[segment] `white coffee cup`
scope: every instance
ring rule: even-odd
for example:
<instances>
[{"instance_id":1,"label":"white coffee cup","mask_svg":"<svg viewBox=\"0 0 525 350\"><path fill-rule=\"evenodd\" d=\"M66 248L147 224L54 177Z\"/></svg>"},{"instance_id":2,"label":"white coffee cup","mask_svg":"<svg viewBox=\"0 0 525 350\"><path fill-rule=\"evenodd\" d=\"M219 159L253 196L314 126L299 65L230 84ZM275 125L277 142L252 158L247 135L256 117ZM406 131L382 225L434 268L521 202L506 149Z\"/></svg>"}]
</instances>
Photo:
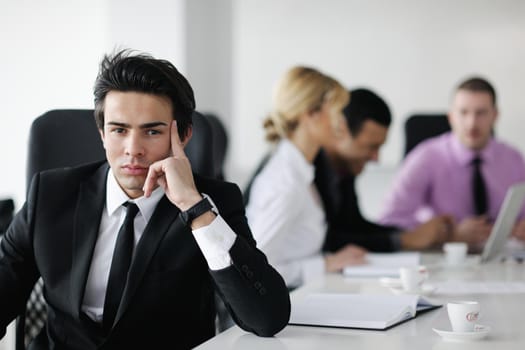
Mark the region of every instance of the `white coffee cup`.
<instances>
[{"instance_id":1,"label":"white coffee cup","mask_svg":"<svg viewBox=\"0 0 525 350\"><path fill-rule=\"evenodd\" d=\"M449 319L451 323L452 329L455 332L470 332L474 331L476 323L479 317L480 307L479 303L475 301L457 301L455 302L450 302L447 304L447 308Z\"/></svg>"},{"instance_id":2,"label":"white coffee cup","mask_svg":"<svg viewBox=\"0 0 525 350\"><path fill-rule=\"evenodd\" d=\"M409 291L413 291L421 289L423 282L428 279L428 271L426 267L422 265L418 265L420 266L403 267L399 269L401 283L404 290Z\"/></svg>"},{"instance_id":3,"label":"white coffee cup","mask_svg":"<svg viewBox=\"0 0 525 350\"><path fill-rule=\"evenodd\" d=\"M448 265L460 265L464 263L466 259L467 255L468 245L463 242L448 242L443 245L443 250L445 254L445 259Z\"/></svg>"}]
</instances>

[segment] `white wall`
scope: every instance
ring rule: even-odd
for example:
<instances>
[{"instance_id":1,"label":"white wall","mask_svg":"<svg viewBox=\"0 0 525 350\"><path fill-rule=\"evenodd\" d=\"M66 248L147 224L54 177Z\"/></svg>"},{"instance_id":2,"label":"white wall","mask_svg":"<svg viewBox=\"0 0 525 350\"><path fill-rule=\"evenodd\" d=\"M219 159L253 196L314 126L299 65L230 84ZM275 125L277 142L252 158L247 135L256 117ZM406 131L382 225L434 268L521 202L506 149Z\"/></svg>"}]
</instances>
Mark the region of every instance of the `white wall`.
<instances>
[{"instance_id":1,"label":"white wall","mask_svg":"<svg viewBox=\"0 0 525 350\"><path fill-rule=\"evenodd\" d=\"M480 0L445 1L385 0L264 0L140 0L39 0L0 0L0 40L2 47L0 58L0 93L4 113L0 119L0 163L4 169L0 183L0 197L14 197L20 207L25 191L25 159L28 127L35 117L52 108L92 108L92 87L101 55L117 47L132 47L171 60L189 79L195 89L198 109L218 113L229 128L230 144L226 174L242 187L266 149L261 122L270 109L273 84L287 68L298 63L312 65L338 78L348 87L367 86L376 90L388 100L394 114L395 121L382 156L382 161L392 166L400 160L403 146L402 123L407 114L416 111L440 111L446 109L451 90L458 81L470 74L481 74L489 78L498 90L502 115L496 133L525 151L525 141L521 137L521 114L525 107L525 99L521 98L525 83L525 3L519 0L484 1Z\"/></svg>"},{"instance_id":2,"label":"white wall","mask_svg":"<svg viewBox=\"0 0 525 350\"><path fill-rule=\"evenodd\" d=\"M186 53L185 47L186 29L185 0L160 0L136 1L130 0L91 0L87 1L49 0L30 1L26 0L0 0L0 41L2 48L0 59L0 91L2 110L0 121L0 164L1 168L0 198L11 197L15 199L17 209L21 206L25 197L25 166L29 126L33 119L50 109L61 108L93 108L92 89L102 55L118 48L128 47L141 50L172 61L181 71L185 73Z\"/></svg>"},{"instance_id":3,"label":"white wall","mask_svg":"<svg viewBox=\"0 0 525 350\"><path fill-rule=\"evenodd\" d=\"M232 58L232 0L211 1L207 0L187 0L186 51L187 58L186 66L187 78L191 83L195 93L198 110L204 112L213 112L222 118L226 126L229 128L232 111L232 71L233 67Z\"/></svg>"},{"instance_id":4,"label":"white wall","mask_svg":"<svg viewBox=\"0 0 525 350\"><path fill-rule=\"evenodd\" d=\"M410 113L416 111L446 111L451 90L462 79L471 74L482 74L494 84L500 96L501 117L496 133L525 152L525 140L522 136L524 125L525 101L522 97L525 87L525 2L519 0L485 1L479 0L445 1L417 0L331 0L315 1L293 0L236 0L234 4L234 97L233 141L230 166L237 181L243 184L267 148L261 124L262 119L271 108L271 91L274 83L286 69L295 64L312 65L332 75L349 87L368 86L384 96L389 103L395 118L387 143L382 152L382 161L390 165L399 163L404 145L402 130L403 119Z\"/></svg>"}]
</instances>

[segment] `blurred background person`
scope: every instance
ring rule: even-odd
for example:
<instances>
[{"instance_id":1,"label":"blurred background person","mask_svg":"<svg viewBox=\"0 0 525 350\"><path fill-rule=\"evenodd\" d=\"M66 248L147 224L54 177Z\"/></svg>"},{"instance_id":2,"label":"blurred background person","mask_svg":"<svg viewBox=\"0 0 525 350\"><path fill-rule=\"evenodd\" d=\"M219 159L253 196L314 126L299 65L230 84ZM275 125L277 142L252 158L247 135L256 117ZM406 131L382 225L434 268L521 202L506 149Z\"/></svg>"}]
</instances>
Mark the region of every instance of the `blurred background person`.
<instances>
[{"instance_id":1,"label":"blurred background person","mask_svg":"<svg viewBox=\"0 0 525 350\"><path fill-rule=\"evenodd\" d=\"M455 225L450 240L468 242L471 251L478 251L484 244L501 207L506 192L511 185L525 180L525 163L519 151L493 137L493 130L498 117L495 88L486 80L476 76L460 83L453 96L448 118L452 131L425 141L412 150L405 159L386 198L381 216L382 223L410 229L418 225L421 219L445 214L454 216ZM524 221L519 221L513 235L521 240L525 239Z\"/></svg>"},{"instance_id":2,"label":"blurred background person","mask_svg":"<svg viewBox=\"0 0 525 350\"><path fill-rule=\"evenodd\" d=\"M374 92L363 88L350 91L350 102L344 109L345 122L340 127L336 138L331 138L315 159L315 184L322 198L328 223L328 230L324 246L326 251L335 251L350 243L357 244L371 251L388 252L402 250L418 250L439 247L448 237L451 221L449 216L438 216L411 230L404 230L396 226L383 225L369 221L361 213L355 186L355 180L362 172L368 162L378 162L380 148L385 143L391 120L391 112L385 101Z\"/></svg>"},{"instance_id":3,"label":"blurred background person","mask_svg":"<svg viewBox=\"0 0 525 350\"><path fill-rule=\"evenodd\" d=\"M314 171L313 161L322 145L335 136L337 130L343 123L342 110L348 102L348 93L336 80L314 69L306 67L294 67L288 71L278 83L274 91L273 102L273 109L264 122L267 140L276 144L272 154L260 171L255 177L247 194L249 198L246 210L249 223L259 248L264 251L272 265L280 272L289 288L297 287L309 280L325 273L338 271L348 265L362 263L366 251L353 245L347 245L330 255L323 255L321 250L325 237L327 227L322 204L318 193L313 183Z\"/></svg>"}]
</instances>

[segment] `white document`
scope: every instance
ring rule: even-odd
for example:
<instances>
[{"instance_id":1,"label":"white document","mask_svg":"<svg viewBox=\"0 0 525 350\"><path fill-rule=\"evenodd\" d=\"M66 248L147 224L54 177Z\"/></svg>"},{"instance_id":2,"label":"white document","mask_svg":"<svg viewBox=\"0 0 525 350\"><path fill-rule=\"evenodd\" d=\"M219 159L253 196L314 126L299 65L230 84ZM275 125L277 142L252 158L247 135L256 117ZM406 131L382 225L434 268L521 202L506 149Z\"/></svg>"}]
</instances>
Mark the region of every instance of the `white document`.
<instances>
[{"instance_id":1,"label":"white document","mask_svg":"<svg viewBox=\"0 0 525 350\"><path fill-rule=\"evenodd\" d=\"M361 277L399 277L399 268L402 267L416 266L420 264L420 253L414 252L401 252L397 253L367 253L366 257L367 263L363 265L353 266L348 266L343 269L343 274L346 276Z\"/></svg>"},{"instance_id":2,"label":"white document","mask_svg":"<svg viewBox=\"0 0 525 350\"><path fill-rule=\"evenodd\" d=\"M291 314L289 323L297 325L325 326L332 327L359 328L383 330L415 317L418 311L424 311L436 308L442 305L416 295L381 295L347 294L318 293L307 296L298 302L292 302Z\"/></svg>"}]
</instances>

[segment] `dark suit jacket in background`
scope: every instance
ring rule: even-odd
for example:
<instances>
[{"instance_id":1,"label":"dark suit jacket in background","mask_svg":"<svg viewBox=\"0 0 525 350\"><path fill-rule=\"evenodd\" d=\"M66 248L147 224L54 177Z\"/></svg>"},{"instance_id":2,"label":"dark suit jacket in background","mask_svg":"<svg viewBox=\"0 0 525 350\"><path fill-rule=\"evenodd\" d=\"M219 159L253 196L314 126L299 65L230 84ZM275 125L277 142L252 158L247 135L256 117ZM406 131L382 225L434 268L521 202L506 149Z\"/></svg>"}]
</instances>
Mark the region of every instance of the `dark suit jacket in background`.
<instances>
[{"instance_id":1,"label":"dark suit jacket in background","mask_svg":"<svg viewBox=\"0 0 525 350\"><path fill-rule=\"evenodd\" d=\"M320 194L324 207L328 226L328 230L323 248L326 251L335 251L350 243L359 245L371 251L382 252L391 252L399 249L395 236L399 231L398 227L384 226L368 221L361 213L355 188L355 177L351 174L342 175L337 173L326 154L322 150L314 160L315 172L315 184Z\"/></svg>"},{"instance_id":2,"label":"dark suit jacket in background","mask_svg":"<svg viewBox=\"0 0 525 350\"><path fill-rule=\"evenodd\" d=\"M210 271L190 229L181 222L178 209L164 196L157 206L136 248L130 271L130 275L114 325L109 334L104 334L89 322L81 311L87 277L98 233L102 210L105 204L107 163L98 163L80 167L47 171L35 176L26 203L16 216L0 245L0 336L4 335L6 326L24 310L26 300L36 280L42 276L45 288L44 293L48 306L47 340L52 349L148 349L187 349L195 346L214 335L214 285L239 326L246 330L262 336L272 336L288 323L290 308L289 296L283 279L267 262L265 255L257 249L245 217L241 194L237 185L196 177L195 181L199 191L210 195L222 216L238 236L230 251L232 266L216 271Z\"/></svg>"}]
</instances>

